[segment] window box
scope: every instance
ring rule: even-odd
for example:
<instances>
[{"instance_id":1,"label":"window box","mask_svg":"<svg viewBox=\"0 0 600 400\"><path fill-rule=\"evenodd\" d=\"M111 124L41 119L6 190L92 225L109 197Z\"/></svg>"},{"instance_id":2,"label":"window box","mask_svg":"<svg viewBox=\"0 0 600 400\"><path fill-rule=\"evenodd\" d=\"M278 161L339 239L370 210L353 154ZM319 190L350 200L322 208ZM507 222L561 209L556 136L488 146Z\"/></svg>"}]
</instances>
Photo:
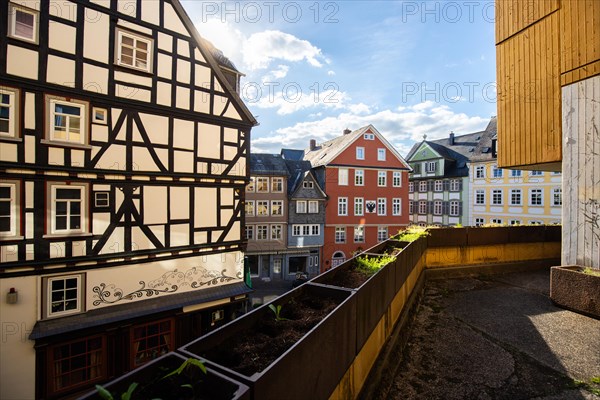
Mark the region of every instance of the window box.
<instances>
[{"instance_id":1,"label":"window box","mask_svg":"<svg viewBox=\"0 0 600 400\"><path fill-rule=\"evenodd\" d=\"M186 374L177 375L164 379L162 378L171 371L175 371L187 359L178 354L171 352L156 359L135 370L130 372L103 386L107 390L112 393L115 399L120 398L120 394L127 392L130 384L134 382L138 383L138 387L134 392L133 398L184 398L189 395L190 389L181 386L193 383L195 392L212 399L250 399L249 387L224 375L207 366L207 375L199 372L197 380L190 382ZM80 399L83 400L102 399L104 398L95 390ZM191 372L192 376L196 376L196 372Z\"/></svg>"},{"instance_id":2,"label":"window box","mask_svg":"<svg viewBox=\"0 0 600 400\"><path fill-rule=\"evenodd\" d=\"M557 266L551 268L550 291L550 298L558 306L595 318L600 318L600 292L598 289L600 286L600 270L596 269L586 273L584 267L576 265L571 266Z\"/></svg>"}]
</instances>

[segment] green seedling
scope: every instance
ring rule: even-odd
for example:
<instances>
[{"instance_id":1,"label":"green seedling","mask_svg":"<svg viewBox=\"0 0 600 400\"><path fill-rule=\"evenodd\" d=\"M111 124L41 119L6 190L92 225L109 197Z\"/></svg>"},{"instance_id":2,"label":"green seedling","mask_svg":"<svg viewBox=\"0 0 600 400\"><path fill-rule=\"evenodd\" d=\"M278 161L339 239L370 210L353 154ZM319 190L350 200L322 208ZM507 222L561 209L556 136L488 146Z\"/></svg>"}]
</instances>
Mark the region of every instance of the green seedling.
<instances>
[{"instance_id":1,"label":"green seedling","mask_svg":"<svg viewBox=\"0 0 600 400\"><path fill-rule=\"evenodd\" d=\"M269 307L274 314L275 316L275 320L279 322L280 321L288 320L289 319L280 316L282 308L282 305L278 305L276 306L272 304L270 304Z\"/></svg>"},{"instance_id":2,"label":"green seedling","mask_svg":"<svg viewBox=\"0 0 600 400\"><path fill-rule=\"evenodd\" d=\"M131 400L134 392L138 385L138 383L134 382L135 383L131 383L127 391L121 394L121 397L120 395L121 400ZM96 385L96 388L101 398L105 400L114 400L114 398L112 394L106 389L100 385Z\"/></svg>"}]
</instances>

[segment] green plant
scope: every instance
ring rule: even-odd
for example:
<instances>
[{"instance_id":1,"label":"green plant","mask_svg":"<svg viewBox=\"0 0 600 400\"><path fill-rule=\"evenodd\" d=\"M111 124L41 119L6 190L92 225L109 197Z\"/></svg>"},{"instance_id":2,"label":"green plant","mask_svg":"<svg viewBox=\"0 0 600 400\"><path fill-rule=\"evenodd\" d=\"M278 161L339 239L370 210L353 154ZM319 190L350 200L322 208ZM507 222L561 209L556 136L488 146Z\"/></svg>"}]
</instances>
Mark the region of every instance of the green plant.
<instances>
[{"instance_id":1,"label":"green plant","mask_svg":"<svg viewBox=\"0 0 600 400\"><path fill-rule=\"evenodd\" d=\"M401 241L412 242L422 237L430 236L428 230L436 227L424 227L413 225L404 230L399 231L397 239Z\"/></svg>"},{"instance_id":2,"label":"green plant","mask_svg":"<svg viewBox=\"0 0 600 400\"><path fill-rule=\"evenodd\" d=\"M591 382L596 384L600 384L600 376L595 376L590 379Z\"/></svg>"},{"instance_id":3,"label":"green plant","mask_svg":"<svg viewBox=\"0 0 600 400\"><path fill-rule=\"evenodd\" d=\"M583 273L590 275L596 276L600 276L600 270L593 269L589 267L587 267L583 269ZM600 376L598 379L600 380ZM599 381L598 383L600 383Z\"/></svg>"},{"instance_id":4,"label":"green plant","mask_svg":"<svg viewBox=\"0 0 600 400\"><path fill-rule=\"evenodd\" d=\"M368 275L373 275L378 271L384 266L394 261L397 257L389 255L382 255L380 256L371 256L373 257L365 256L360 256L355 259L356 267L357 270Z\"/></svg>"},{"instance_id":5,"label":"green plant","mask_svg":"<svg viewBox=\"0 0 600 400\"><path fill-rule=\"evenodd\" d=\"M188 367L189 366L193 366L199 368L205 375L207 372L206 368L202 362L196 359L192 358L188 358L175 370L169 373L162 378L163 379L167 378L174 375L181 375Z\"/></svg>"},{"instance_id":6,"label":"green plant","mask_svg":"<svg viewBox=\"0 0 600 400\"><path fill-rule=\"evenodd\" d=\"M135 383L131 383L127 391L121 394L120 398L122 399L120 400L130 400L132 397L134 392L138 385L138 383L134 382ZM96 385L96 388L101 398L105 400L114 400L114 398L112 394L106 389L100 385Z\"/></svg>"},{"instance_id":7,"label":"green plant","mask_svg":"<svg viewBox=\"0 0 600 400\"><path fill-rule=\"evenodd\" d=\"M280 316L282 308L282 305L278 305L276 306L272 304L270 304L269 307L273 312L275 316L275 320L279 322L280 321L284 321L289 319Z\"/></svg>"}]
</instances>

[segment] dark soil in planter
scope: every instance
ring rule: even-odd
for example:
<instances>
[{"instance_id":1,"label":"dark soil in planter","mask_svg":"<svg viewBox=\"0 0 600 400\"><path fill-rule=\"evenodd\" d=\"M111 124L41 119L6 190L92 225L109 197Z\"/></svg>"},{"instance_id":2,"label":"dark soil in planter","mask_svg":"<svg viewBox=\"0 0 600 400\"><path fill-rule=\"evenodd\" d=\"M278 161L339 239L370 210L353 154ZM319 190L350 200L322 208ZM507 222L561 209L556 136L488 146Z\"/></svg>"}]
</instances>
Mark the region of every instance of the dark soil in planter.
<instances>
[{"instance_id":1,"label":"dark soil in planter","mask_svg":"<svg viewBox=\"0 0 600 400\"><path fill-rule=\"evenodd\" d=\"M323 283L330 285L337 286L341 287L354 289L359 287L372 276L365 273L357 270L354 264L351 267L344 271L340 271L329 281Z\"/></svg>"},{"instance_id":2,"label":"dark soil in planter","mask_svg":"<svg viewBox=\"0 0 600 400\"><path fill-rule=\"evenodd\" d=\"M266 313L255 327L227 340L217 347L200 355L203 357L244 375L250 376L265 369L284 353L332 311L336 308L343 299L338 300L330 298L316 298L305 295L290 301L282 306L280 316L287 319L277 321L273 312Z\"/></svg>"}]
</instances>

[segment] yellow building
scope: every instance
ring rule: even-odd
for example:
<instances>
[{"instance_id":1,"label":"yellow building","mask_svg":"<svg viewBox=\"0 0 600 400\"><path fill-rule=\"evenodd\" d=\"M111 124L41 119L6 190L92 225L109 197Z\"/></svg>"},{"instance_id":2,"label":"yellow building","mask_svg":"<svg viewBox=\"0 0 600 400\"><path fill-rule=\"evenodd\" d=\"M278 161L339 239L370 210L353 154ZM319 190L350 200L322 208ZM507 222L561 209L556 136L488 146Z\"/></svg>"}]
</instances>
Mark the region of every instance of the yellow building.
<instances>
[{"instance_id":1,"label":"yellow building","mask_svg":"<svg viewBox=\"0 0 600 400\"><path fill-rule=\"evenodd\" d=\"M562 260L563 265L578 264L600 268L600 130L598 118L600 114L600 16L600 0L496 0L496 28L498 107L498 165L504 168L556 171L563 171L562 190L564 194Z\"/></svg>"}]
</instances>

